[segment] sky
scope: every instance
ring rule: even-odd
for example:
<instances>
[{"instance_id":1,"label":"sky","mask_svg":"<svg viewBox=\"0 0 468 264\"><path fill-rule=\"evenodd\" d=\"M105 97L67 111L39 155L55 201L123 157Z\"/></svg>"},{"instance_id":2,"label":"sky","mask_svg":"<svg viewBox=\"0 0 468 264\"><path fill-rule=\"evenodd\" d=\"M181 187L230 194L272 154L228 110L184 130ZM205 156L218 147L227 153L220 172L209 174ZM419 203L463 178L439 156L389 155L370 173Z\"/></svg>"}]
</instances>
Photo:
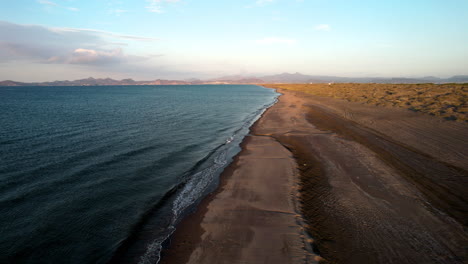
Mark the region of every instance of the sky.
<instances>
[{"instance_id":1,"label":"sky","mask_svg":"<svg viewBox=\"0 0 468 264\"><path fill-rule=\"evenodd\" d=\"M211 78L229 75L259 76L286 72L295 73L352 77L417 77L430 76L445 77L468 74L468 1L463 0L272 0L47 0L0 0L0 80L33 81L74 80L88 77L143 80L166 79Z\"/></svg>"}]
</instances>

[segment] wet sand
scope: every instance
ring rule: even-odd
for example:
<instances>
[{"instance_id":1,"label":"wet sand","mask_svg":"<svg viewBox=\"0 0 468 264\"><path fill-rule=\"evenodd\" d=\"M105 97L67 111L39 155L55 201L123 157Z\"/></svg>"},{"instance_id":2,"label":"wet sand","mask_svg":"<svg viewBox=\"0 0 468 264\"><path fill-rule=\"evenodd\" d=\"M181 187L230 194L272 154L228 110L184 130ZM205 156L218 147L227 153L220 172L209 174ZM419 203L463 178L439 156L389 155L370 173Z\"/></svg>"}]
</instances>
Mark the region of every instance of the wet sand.
<instances>
[{"instance_id":1,"label":"wet sand","mask_svg":"<svg viewBox=\"0 0 468 264\"><path fill-rule=\"evenodd\" d=\"M243 144L243 149L223 175L220 188L203 202L196 213L185 219L179 226L168 249L164 251L162 263L313 263L320 259L307 249L311 247L323 258L321 262L338 263L466 263L468 239L466 228L468 206L466 196L468 192L467 178L468 124L447 121L401 109L378 107L315 96L287 90L278 90L283 94L276 105L270 108L254 126ZM312 234L314 241L303 235L302 227ZM308 225L303 226L297 211L301 211ZM296 210L296 193L301 207Z\"/></svg>"}]
</instances>

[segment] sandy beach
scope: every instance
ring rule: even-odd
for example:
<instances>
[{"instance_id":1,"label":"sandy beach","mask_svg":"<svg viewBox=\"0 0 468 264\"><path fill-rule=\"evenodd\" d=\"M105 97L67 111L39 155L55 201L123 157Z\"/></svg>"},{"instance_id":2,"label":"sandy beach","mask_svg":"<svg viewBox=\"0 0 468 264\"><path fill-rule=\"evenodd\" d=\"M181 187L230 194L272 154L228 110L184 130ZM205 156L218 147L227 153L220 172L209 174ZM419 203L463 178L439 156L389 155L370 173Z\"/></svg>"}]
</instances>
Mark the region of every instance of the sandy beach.
<instances>
[{"instance_id":1,"label":"sandy beach","mask_svg":"<svg viewBox=\"0 0 468 264\"><path fill-rule=\"evenodd\" d=\"M222 174L220 187L200 204L197 211L182 221L164 253L161 263L435 263L466 263L468 238L466 230L468 205L466 197L467 188L468 125L402 109L376 106L317 96L289 90L279 89L282 94L277 104L267 110L252 128L235 160Z\"/></svg>"}]
</instances>

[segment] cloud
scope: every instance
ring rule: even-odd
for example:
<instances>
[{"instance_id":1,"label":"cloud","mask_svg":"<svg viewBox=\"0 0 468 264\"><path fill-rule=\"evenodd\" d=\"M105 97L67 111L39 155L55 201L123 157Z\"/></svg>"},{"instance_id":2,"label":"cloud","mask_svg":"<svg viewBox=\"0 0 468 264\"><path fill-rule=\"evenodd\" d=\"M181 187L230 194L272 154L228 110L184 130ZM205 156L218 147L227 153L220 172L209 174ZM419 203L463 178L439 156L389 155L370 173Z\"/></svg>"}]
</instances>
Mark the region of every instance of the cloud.
<instances>
[{"instance_id":1,"label":"cloud","mask_svg":"<svg viewBox=\"0 0 468 264\"><path fill-rule=\"evenodd\" d=\"M145 7L149 12L156 13L163 13L162 8L159 4L151 3L149 5Z\"/></svg>"},{"instance_id":2,"label":"cloud","mask_svg":"<svg viewBox=\"0 0 468 264\"><path fill-rule=\"evenodd\" d=\"M286 44L291 45L296 43L297 41L294 39L281 38L273 37L267 37L269 38L265 38L254 41L258 44L266 45L277 44Z\"/></svg>"},{"instance_id":3,"label":"cloud","mask_svg":"<svg viewBox=\"0 0 468 264\"><path fill-rule=\"evenodd\" d=\"M0 33L3 37L0 41L0 63L15 61L23 61L37 63L81 64L104 65L115 63L121 64L149 59L149 57L126 55L120 46L116 48L116 44L112 42L112 39L121 39L135 41L149 41L155 39L137 36L125 35L102 31L87 29L59 28L51 28L35 25L22 25L5 22L0 21Z\"/></svg>"},{"instance_id":4,"label":"cloud","mask_svg":"<svg viewBox=\"0 0 468 264\"><path fill-rule=\"evenodd\" d=\"M264 6L273 2L275 1L273 0L258 0L249 5L245 6L245 8L250 8Z\"/></svg>"},{"instance_id":5,"label":"cloud","mask_svg":"<svg viewBox=\"0 0 468 264\"><path fill-rule=\"evenodd\" d=\"M145 8L150 12L157 13L163 13L163 4L166 3L176 3L181 1L179 0L147 0L145 1L149 3L148 4Z\"/></svg>"},{"instance_id":6,"label":"cloud","mask_svg":"<svg viewBox=\"0 0 468 264\"><path fill-rule=\"evenodd\" d=\"M316 25L314 28L315 30L320 31L329 31L331 30L331 26L327 24L318 24L320 25Z\"/></svg>"},{"instance_id":7,"label":"cloud","mask_svg":"<svg viewBox=\"0 0 468 264\"><path fill-rule=\"evenodd\" d=\"M55 3L50 1L44 0L38 0L36 1L40 4L52 6L59 6Z\"/></svg>"},{"instance_id":8,"label":"cloud","mask_svg":"<svg viewBox=\"0 0 468 264\"><path fill-rule=\"evenodd\" d=\"M166 2L167 3L173 3L180 2L180 0L151 0L148 2L162 3Z\"/></svg>"},{"instance_id":9,"label":"cloud","mask_svg":"<svg viewBox=\"0 0 468 264\"><path fill-rule=\"evenodd\" d=\"M73 7L64 7L54 2L46 0L37 0L36 2L45 6L52 7L57 7L66 9L70 11L75 11L73 12L81 11L77 8Z\"/></svg>"},{"instance_id":10,"label":"cloud","mask_svg":"<svg viewBox=\"0 0 468 264\"><path fill-rule=\"evenodd\" d=\"M254 3L257 5L265 5L265 4L273 2L275 0L258 0Z\"/></svg>"},{"instance_id":11,"label":"cloud","mask_svg":"<svg viewBox=\"0 0 468 264\"><path fill-rule=\"evenodd\" d=\"M160 39L148 37L131 35L120 34L106 31L90 29L80 28L48 28L51 30L55 32L73 32L78 33L80 32L84 33L88 33L96 35L105 36L121 39L125 39L141 41L156 41L160 40Z\"/></svg>"},{"instance_id":12,"label":"cloud","mask_svg":"<svg viewBox=\"0 0 468 264\"><path fill-rule=\"evenodd\" d=\"M2 41L0 44L0 62L14 58L42 58L41 54L46 54L49 52L41 47L35 47L25 44L10 42L6 42Z\"/></svg>"},{"instance_id":13,"label":"cloud","mask_svg":"<svg viewBox=\"0 0 468 264\"><path fill-rule=\"evenodd\" d=\"M74 50L70 57L66 62L72 64L106 64L113 63L121 61L124 57L122 49L118 48L113 50L107 51L88 49L79 48Z\"/></svg>"},{"instance_id":14,"label":"cloud","mask_svg":"<svg viewBox=\"0 0 468 264\"><path fill-rule=\"evenodd\" d=\"M125 56L121 48L117 48L112 50L99 50L79 48L66 56L54 56L47 59L46 63L76 64L104 65L120 63L126 62L132 60L143 60L143 57L131 56Z\"/></svg>"}]
</instances>

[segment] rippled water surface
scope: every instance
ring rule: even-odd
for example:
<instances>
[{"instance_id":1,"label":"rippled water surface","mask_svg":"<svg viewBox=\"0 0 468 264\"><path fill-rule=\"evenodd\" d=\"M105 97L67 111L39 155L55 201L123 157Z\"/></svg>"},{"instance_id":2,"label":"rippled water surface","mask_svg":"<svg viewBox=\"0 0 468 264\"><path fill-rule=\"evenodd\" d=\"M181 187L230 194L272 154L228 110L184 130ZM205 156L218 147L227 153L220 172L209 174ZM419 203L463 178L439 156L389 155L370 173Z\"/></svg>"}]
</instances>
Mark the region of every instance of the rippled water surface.
<instances>
[{"instance_id":1,"label":"rippled water surface","mask_svg":"<svg viewBox=\"0 0 468 264\"><path fill-rule=\"evenodd\" d=\"M239 149L238 145L252 123L266 107L274 102L276 94L273 90L251 85L208 85L204 86L126 86L104 87L0 87L0 263L92 263L123 262L157 263L161 241L171 233L174 225L184 210L199 199L216 181L218 175Z\"/></svg>"}]
</instances>

